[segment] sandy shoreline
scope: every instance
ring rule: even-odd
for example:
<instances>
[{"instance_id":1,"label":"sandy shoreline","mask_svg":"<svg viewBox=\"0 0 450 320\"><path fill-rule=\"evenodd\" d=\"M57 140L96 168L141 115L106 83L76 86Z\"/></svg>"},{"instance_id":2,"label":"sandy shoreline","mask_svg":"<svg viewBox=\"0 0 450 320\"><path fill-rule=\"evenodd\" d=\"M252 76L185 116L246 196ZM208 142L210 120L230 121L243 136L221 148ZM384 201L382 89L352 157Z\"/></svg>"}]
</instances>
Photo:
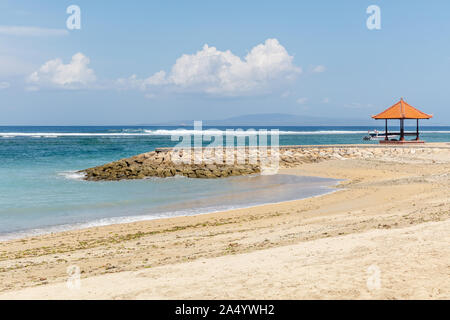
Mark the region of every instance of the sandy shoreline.
<instances>
[{"instance_id":1,"label":"sandy shoreline","mask_svg":"<svg viewBox=\"0 0 450 320\"><path fill-rule=\"evenodd\" d=\"M0 298L263 298L387 298L450 298L450 252L448 248L450 208L450 157L444 156L435 163L417 161L412 163L350 159L346 160L330 160L317 163L302 164L294 168L282 169L281 173L317 176L344 180L339 191L319 197L217 213L90 228L8 241L0 243ZM67 267L73 265L80 267L82 290L75 292L66 289ZM381 287L372 292L367 286L367 268L374 265L381 271Z\"/></svg>"}]
</instances>

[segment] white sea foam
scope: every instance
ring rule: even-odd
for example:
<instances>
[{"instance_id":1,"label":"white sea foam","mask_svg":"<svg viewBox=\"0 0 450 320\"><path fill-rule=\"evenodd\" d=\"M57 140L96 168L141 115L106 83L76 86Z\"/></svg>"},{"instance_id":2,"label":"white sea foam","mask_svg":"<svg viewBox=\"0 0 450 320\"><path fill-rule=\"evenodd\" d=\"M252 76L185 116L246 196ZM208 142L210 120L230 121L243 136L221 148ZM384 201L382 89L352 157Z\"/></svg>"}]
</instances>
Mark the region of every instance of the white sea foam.
<instances>
[{"instance_id":1,"label":"white sea foam","mask_svg":"<svg viewBox=\"0 0 450 320\"><path fill-rule=\"evenodd\" d=\"M144 129L126 129L119 132L95 132L91 133L87 132L0 132L0 137L5 138L25 137L40 138L76 137L109 137L144 136L170 136L175 135L182 136L198 134L209 135L221 135L246 136L250 134L257 135L260 129L250 129L240 130L230 129L230 131L214 129L199 130L185 129L158 129L154 130ZM292 131L280 130L277 132L281 135L331 135L354 134L367 134L367 131L363 130L328 130L306 131ZM446 130L435 130L431 131L422 131L422 134L436 133L439 134L449 134L450 131ZM266 130L270 133L271 128Z\"/></svg>"},{"instance_id":2,"label":"white sea foam","mask_svg":"<svg viewBox=\"0 0 450 320\"><path fill-rule=\"evenodd\" d=\"M7 138L22 137L45 138L70 137L110 137L133 136L169 136L176 135L180 136L197 134L210 135L223 135L228 134L238 136L253 134L258 134L259 130L238 130L232 129L228 132L225 130L220 130L210 129L204 130L178 129L164 129L150 130L145 129L141 130L126 130L119 132L95 133L88 133L66 132L62 133L54 132L36 132L32 133L16 132L1 132L0 137ZM331 135L354 134L367 134L367 131L359 130L328 130L306 131L291 131L279 130L279 135ZM435 130L431 131L422 131L422 134L427 134L431 133L440 134L449 134L450 131L442 130L442 131ZM269 134L271 129L267 129Z\"/></svg>"},{"instance_id":3,"label":"white sea foam","mask_svg":"<svg viewBox=\"0 0 450 320\"><path fill-rule=\"evenodd\" d=\"M74 171L67 171L65 172L61 172L57 174L66 178L66 179L75 180L83 180L85 177L85 173Z\"/></svg>"},{"instance_id":4,"label":"white sea foam","mask_svg":"<svg viewBox=\"0 0 450 320\"><path fill-rule=\"evenodd\" d=\"M145 130L145 132L154 135L168 136L173 135L191 135L195 134L212 135L224 135L229 134L237 136L253 134L259 134L259 129L236 130L232 129L228 132L225 130L216 130L212 129L208 130L191 130L187 129L165 130ZM289 131L279 130L279 135L300 135L323 134L354 134L367 133L367 131L338 131L334 130L308 131ZM269 134L271 129L267 129L267 131Z\"/></svg>"}]
</instances>

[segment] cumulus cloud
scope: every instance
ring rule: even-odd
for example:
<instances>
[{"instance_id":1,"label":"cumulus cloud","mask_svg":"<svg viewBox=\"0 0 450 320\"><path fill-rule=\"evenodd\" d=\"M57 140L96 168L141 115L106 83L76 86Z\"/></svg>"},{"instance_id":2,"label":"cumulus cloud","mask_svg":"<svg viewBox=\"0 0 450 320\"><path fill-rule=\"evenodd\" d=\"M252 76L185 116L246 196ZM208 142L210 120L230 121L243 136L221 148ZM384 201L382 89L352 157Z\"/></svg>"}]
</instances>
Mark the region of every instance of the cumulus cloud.
<instances>
[{"instance_id":1,"label":"cumulus cloud","mask_svg":"<svg viewBox=\"0 0 450 320\"><path fill-rule=\"evenodd\" d=\"M145 90L152 86L156 86L170 83L166 80L166 74L164 71L160 71L145 79L139 79L136 74L134 74L127 78L121 78L116 81L116 83L120 89L136 89Z\"/></svg>"},{"instance_id":2,"label":"cumulus cloud","mask_svg":"<svg viewBox=\"0 0 450 320\"><path fill-rule=\"evenodd\" d=\"M0 35L19 36L32 36L36 37L49 36L62 36L70 34L66 29L59 29L45 28L37 27L17 26L13 26L1 25L0 28Z\"/></svg>"},{"instance_id":3,"label":"cumulus cloud","mask_svg":"<svg viewBox=\"0 0 450 320\"><path fill-rule=\"evenodd\" d=\"M3 82L0 82L0 90L9 88L10 87L10 83L5 81L1 81Z\"/></svg>"},{"instance_id":4,"label":"cumulus cloud","mask_svg":"<svg viewBox=\"0 0 450 320\"><path fill-rule=\"evenodd\" d=\"M60 58L48 61L44 64L36 71L29 75L27 81L32 84L40 86L53 86L73 89L82 87L92 83L96 80L96 77L94 71L88 67L90 59L81 53L76 53L68 64L64 64Z\"/></svg>"},{"instance_id":5,"label":"cumulus cloud","mask_svg":"<svg viewBox=\"0 0 450 320\"><path fill-rule=\"evenodd\" d=\"M127 88L138 88L144 90L150 90L162 87L176 91L191 92L198 92L219 95L242 95L266 92L294 79L301 73L301 69L293 64L293 58L281 44L275 39L267 39L264 43L256 46L242 59L229 51L221 51L205 44L202 49L194 54L185 54L177 59L170 72L160 71L145 79L140 79L135 75L125 79L116 80L120 87Z\"/></svg>"},{"instance_id":6,"label":"cumulus cloud","mask_svg":"<svg viewBox=\"0 0 450 320\"><path fill-rule=\"evenodd\" d=\"M315 67L314 66L313 71L315 73L321 73L326 71L326 67L322 65L319 65Z\"/></svg>"}]
</instances>

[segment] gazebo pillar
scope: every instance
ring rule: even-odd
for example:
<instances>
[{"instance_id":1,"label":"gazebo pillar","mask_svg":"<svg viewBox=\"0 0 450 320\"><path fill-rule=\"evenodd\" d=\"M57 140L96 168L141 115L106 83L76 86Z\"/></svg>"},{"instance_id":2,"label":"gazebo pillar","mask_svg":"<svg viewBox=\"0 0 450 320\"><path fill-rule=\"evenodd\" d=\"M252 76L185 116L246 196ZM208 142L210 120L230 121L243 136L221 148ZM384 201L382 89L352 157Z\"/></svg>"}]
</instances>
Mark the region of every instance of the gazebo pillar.
<instances>
[{"instance_id":1,"label":"gazebo pillar","mask_svg":"<svg viewBox=\"0 0 450 320\"><path fill-rule=\"evenodd\" d=\"M417 124L416 137L416 141L419 141L419 119L417 119Z\"/></svg>"},{"instance_id":2,"label":"gazebo pillar","mask_svg":"<svg viewBox=\"0 0 450 320\"><path fill-rule=\"evenodd\" d=\"M404 133L404 119L400 119L400 141L404 141L405 140Z\"/></svg>"},{"instance_id":3,"label":"gazebo pillar","mask_svg":"<svg viewBox=\"0 0 450 320\"><path fill-rule=\"evenodd\" d=\"M388 138L388 119L385 119L385 141L386 141L390 140Z\"/></svg>"}]
</instances>

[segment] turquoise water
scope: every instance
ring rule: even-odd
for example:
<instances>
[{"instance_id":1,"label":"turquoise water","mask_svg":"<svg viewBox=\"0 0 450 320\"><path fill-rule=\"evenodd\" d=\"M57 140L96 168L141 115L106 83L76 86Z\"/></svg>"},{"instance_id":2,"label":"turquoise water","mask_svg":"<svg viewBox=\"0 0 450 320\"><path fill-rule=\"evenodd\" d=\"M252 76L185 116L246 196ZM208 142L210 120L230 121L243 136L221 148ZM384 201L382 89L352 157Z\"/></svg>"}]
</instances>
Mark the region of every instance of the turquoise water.
<instances>
[{"instance_id":1,"label":"turquoise water","mask_svg":"<svg viewBox=\"0 0 450 320\"><path fill-rule=\"evenodd\" d=\"M237 177L218 180L212 180L177 178L111 182L88 182L80 180L75 171L155 149L175 145L169 136L177 128L171 127L0 127L0 240L23 235L82 227L181 215L188 215L273 202L304 198L330 192L336 180L283 175L267 176ZM352 143L363 143L362 138L370 128L362 127L282 127L280 131L280 145ZM428 127L421 137L428 141L450 141L450 127ZM191 128L182 128L184 133Z\"/></svg>"}]
</instances>

